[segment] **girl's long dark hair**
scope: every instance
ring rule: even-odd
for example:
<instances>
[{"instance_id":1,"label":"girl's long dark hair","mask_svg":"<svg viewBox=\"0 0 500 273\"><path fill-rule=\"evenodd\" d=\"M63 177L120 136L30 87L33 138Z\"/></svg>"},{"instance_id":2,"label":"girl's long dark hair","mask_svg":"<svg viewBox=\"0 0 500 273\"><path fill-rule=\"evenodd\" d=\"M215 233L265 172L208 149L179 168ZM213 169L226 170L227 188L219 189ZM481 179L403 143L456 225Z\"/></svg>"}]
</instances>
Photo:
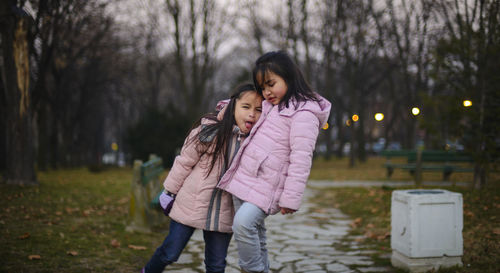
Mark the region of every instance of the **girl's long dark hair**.
<instances>
[{"instance_id":1,"label":"girl's long dark hair","mask_svg":"<svg viewBox=\"0 0 500 273\"><path fill-rule=\"evenodd\" d=\"M273 51L266 53L258 58L253 69L253 80L258 93L262 95L263 90L262 85L265 80L267 73L271 72L283 78L286 84L288 89L285 95L280 102L279 106L281 111L284 105L287 109L291 98L294 98L296 102L294 106L297 108L300 102L304 102L308 100L319 101L312 89L303 76L303 74L295 63L285 51L279 50L281 51ZM262 82L258 82L257 77L260 77Z\"/></svg>"},{"instance_id":2,"label":"girl's long dark hair","mask_svg":"<svg viewBox=\"0 0 500 273\"><path fill-rule=\"evenodd\" d=\"M234 116L236 101L241 98L244 93L249 92L257 92L253 84L249 83L245 83L239 85L231 96L228 105L226 105L224 115L220 121L217 117L217 113L210 113L202 117L194 124L192 129L196 128L201 125L202 119L207 119L211 121L209 124L203 125L199 132L190 139L189 138L188 143L193 142L197 144L196 148L201 157L203 154L207 154L211 157L210 166L206 174L207 177L211 172L218 161L223 161L226 171L228 167L228 144L233 134L233 127L236 123Z\"/></svg>"}]
</instances>

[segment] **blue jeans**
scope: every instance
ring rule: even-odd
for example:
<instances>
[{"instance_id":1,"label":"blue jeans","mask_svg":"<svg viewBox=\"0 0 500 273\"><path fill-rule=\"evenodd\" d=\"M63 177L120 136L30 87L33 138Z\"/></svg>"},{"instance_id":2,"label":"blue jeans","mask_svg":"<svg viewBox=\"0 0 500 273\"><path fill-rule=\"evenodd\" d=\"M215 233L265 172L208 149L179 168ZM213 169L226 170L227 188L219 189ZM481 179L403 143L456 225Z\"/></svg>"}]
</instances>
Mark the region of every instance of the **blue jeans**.
<instances>
[{"instance_id":1,"label":"blue jeans","mask_svg":"<svg viewBox=\"0 0 500 273\"><path fill-rule=\"evenodd\" d=\"M195 228L181 224L171 219L169 233L160 247L158 247L150 260L145 267L145 273L161 273L167 265L177 261L183 249L184 249L195 230ZM205 265L207 273L221 273L225 272L227 251L232 235L231 233L226 233L203 230L203 234L205 243Z\"/></svg>"},{"instance_id":2,"label":"blue jeans","mask_svg":"<svg viewBox=\"0 0 500 273\"><path fill-rule=\"evenodd\" d=\"M234 218L232 227L237 244L239 257L239 266L244 270L248 272L269 272L269 266L268 255L266 245L266 230L264 221L267 216L265 212L253 204L248 202L244 202L233 195L233 202L235 207L236 213Z\"/></svg>"}]
</instances>

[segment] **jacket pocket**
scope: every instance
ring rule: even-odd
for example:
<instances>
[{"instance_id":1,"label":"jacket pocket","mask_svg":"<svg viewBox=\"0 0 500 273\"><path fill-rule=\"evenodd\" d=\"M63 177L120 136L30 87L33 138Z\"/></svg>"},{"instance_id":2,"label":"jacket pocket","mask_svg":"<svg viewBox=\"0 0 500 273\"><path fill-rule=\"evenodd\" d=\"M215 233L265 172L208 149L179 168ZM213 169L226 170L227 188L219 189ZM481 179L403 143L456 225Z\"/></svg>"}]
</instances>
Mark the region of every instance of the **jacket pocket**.
<instances>
[{"instance_id":1,"label":"jacket pocket","mask_svg":"<svg viewBox=\"0 0 500 273\"><path fill-rule=\"evenodd\" d=\"M250 172L252 176L257 177L259 172L259 171L262 167L263 162L268 158L268 155L264 153L255 152L255 150L252 154L253 161L250 167Z\"/></svg>"}]
</instances>

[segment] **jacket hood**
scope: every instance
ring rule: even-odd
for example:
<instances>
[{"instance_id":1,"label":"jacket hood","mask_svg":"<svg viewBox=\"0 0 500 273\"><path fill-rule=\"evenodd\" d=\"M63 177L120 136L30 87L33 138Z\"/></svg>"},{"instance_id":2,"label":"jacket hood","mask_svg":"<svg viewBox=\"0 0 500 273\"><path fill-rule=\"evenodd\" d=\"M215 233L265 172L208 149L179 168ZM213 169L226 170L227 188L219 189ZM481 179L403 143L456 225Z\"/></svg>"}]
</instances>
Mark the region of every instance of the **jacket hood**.
<instances>
[{"instance_id":1,"label":"jacket hood","mask_svg":"<svg viewBox=\"0 0 500 273\"><path fill-rule=\"evenodd\" d=\"M328 120L330 113L331 107L331 103L323 97L317 93L314 94L318 97L318 101L312 101L300 102L296 110L294 104L298 103L294 100L291 100L289 107L282 110L280 112L281 115L289 116L293 115L296 111L309 111L313 113L317 117L320 122L320 128L324 127ZM268 103L266 100L262 103Z\"/></svg>"}]
</instances>

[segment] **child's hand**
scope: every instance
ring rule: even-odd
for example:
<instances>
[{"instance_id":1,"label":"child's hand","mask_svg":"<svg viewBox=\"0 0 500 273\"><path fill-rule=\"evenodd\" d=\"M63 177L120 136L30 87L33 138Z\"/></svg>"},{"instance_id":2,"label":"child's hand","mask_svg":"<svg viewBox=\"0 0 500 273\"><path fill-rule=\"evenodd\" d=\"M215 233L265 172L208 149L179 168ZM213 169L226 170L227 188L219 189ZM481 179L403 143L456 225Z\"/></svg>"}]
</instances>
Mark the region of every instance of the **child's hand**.
<instances>
[{"instance_id":1,"label":"child's hand","mask_svg":"<svg viewBox=\"0 0 500 273\"><path fill-rule=\"evenodd\" d=\"M170 193L168 194L164 192L163 191L159 198L160 204L163 210L163 212L167 217L171 209L175 199L175 195L174 195Z\"/></svg>"},{"instance_id":2,"label":"child's hand","mask_svg":"<svg viewBox=\"0 0 500 273\"><path fill-rule=\"evenodd\" d=\"M281 214L285 215L286 214L292 214L297 211L289 208L281 208Z\"/></svg>"}]
</instances>

